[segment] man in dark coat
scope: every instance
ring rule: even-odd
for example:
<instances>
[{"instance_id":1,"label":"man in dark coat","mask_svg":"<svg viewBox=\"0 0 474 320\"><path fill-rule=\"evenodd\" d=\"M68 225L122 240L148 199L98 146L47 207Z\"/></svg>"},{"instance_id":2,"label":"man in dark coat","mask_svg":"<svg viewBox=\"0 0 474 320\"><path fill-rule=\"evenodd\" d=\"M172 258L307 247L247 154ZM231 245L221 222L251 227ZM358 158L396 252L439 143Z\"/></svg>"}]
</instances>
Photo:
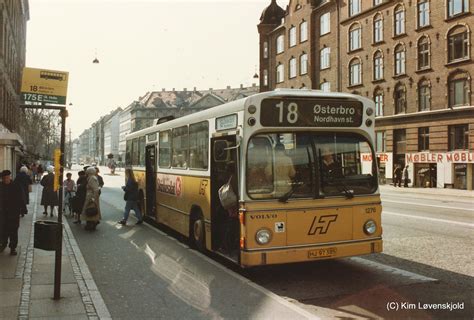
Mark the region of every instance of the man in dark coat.
<instances>
[{"instance_id":1,"label":"man in dark coat","mask_svg":"<svg viewBox=\"0 0 474 320\"><path fill-rule=\"evenodd\" d=\"M1 215L0 224L1 233L0 244L0 252L2 252L6 247L9 242L10 252L11 255L18 255L16 250L18 242L18 231L20 220L20 215L25 205L25 201L22 192L21 188L17 183L12 181L10 170L3 170L0 175L2 179L2 183L0 185L0 217Z\"/></svg>"}]
</instances>

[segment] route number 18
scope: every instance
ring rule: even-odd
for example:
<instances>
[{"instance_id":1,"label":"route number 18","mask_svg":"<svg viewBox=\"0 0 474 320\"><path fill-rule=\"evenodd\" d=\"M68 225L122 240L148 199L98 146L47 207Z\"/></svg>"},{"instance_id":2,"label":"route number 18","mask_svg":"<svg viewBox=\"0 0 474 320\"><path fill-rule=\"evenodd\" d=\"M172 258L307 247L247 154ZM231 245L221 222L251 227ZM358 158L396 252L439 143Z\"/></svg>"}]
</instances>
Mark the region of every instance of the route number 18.
<instances>
[{"instance_id":1,"label":"route number 18","mask_svg":"<svg viewBox=\"0 0 474 320\"><path fill-rule=\"evenodd\" d=\"M298 106L296 103L292 102L290 104L289 102L287 109L288 111L286 115L286 120L288 123L293 124L297 122L298 120ZM284 121L284 104L285 103L281 102L276 105L276 108L280 109L279 110L279 123L283 123Z\"/></svg>"}]
</instances>

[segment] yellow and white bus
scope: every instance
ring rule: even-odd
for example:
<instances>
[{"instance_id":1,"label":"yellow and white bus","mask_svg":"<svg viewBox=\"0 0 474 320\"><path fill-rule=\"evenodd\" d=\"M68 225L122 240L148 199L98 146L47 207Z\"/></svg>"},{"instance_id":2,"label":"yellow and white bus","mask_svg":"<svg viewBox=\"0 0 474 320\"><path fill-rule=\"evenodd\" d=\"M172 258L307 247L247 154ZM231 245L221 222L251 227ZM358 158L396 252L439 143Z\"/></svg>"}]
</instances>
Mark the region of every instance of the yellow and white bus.
<instances>
[{"instance_id":1,"label":"yellow and white bus","mask_svg":"<svg viewBox=\"0 0 474 320\"><path fill-rule=\"evenodd\" d=\"M139 184L141 200L146 216L187 236L192 244L200 250L214 252L244 267L307 261L360 255L382 252L381 206L374 149L374 106L372 101L356 95L341 93L327 93L319 91L283 89L258 94L176 119L159 119L155 125L127 136L126 165L132 168ZM219 191L224 185L228 191L222 196L236 195L235 208L223 207Z\"/></svg>"}]
</instances>

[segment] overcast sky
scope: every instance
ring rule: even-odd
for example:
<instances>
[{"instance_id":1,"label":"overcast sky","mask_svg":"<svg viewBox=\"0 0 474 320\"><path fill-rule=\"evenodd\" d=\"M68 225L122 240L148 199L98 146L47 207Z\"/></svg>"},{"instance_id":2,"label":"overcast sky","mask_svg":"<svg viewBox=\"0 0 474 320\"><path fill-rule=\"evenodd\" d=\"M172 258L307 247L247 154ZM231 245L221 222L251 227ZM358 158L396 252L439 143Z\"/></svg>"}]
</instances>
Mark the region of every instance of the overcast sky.
<instances>
[{"instance_id":1,"label":"overcast sky","mask_svg":"<svg viewBox=\"0 0 474 320\"><path fill-rule=\"evenodd\" d=\"M66 71L70 73L68 89L68 103L74 104L69 109L68 126L75 138L101 116L118 107L124 107L150 90L194 88L199 89L237 87L241 84L248 86L257 80L252 78L258 63L258 37L257 26L262 10L272 1L268 0L224 0L212 1L186 0L30 0L30 20L28 24L26 66L30 67ZM278 0L279 5L285 8L288 0ZM91 63L96 56L100 64Z\"/></svg>"}]
</instances>

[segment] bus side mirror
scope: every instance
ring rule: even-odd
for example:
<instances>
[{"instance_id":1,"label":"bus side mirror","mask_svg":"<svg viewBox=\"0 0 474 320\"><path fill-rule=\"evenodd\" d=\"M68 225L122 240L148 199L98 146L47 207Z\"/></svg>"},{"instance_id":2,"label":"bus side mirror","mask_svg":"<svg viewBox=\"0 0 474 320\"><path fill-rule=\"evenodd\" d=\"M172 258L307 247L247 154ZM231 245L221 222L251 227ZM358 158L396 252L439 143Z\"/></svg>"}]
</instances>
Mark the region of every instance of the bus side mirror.
<instances>
[{"instance_id":1,"label":"bus side mirror","mask_svg":"<svg viewBox=\"0 0 474 320\"><path fill-rule=\"evenodd\" d=\"M218 141L214 141L214 147L213 145L214 151L214 161L217 162L225 162L230 160L230 150L228 150L230 144L228 141L224 140L216 140Z\"/></svg>"}]
</instances>

